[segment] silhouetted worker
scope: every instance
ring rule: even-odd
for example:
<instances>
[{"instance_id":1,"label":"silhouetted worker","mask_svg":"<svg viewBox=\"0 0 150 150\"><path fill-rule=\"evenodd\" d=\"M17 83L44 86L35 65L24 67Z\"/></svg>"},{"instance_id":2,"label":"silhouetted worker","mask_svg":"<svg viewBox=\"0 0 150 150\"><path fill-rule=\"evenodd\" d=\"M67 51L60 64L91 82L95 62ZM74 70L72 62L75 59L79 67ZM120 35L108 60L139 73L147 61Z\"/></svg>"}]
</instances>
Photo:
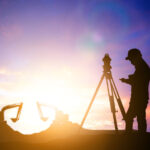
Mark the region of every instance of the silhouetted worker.
<instances>
[{"instance_id":1,"label":"silhouetted worker","mask_svg":"<svg viewBox=\"0 0 150 150\"><path fill-rule=\"evenodd\" d=\"M148 90L149 83L150 77L150 69L149 67L143 59L140 50L136 49L130 49L128 52L128 57L127 55L126 60L128 60L132 63L131 64L135 66L135 70L134 74L127 76L130 78L126 79L122 78L121 81L131 85L131 96L129 108L127 112L125 120L126 120L126 131L127 133L131 133L132 132L133 120L136 116L137 117L138 127L139 132L141 133L145 133L147 128L146 115L146 110L148 102L149 97Z\"/></svg>"}]
</instances>

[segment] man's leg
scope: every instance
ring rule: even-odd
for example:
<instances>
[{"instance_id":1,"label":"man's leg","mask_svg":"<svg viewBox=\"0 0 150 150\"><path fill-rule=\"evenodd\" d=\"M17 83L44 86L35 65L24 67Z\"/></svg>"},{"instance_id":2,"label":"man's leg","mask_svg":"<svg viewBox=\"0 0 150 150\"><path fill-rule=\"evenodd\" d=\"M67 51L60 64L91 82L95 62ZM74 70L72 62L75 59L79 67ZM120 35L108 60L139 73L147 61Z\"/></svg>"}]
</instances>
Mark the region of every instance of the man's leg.
<instances>
[{"instance_id":1,"label":"man's leg","mask_svg":"<svg viewBox=\"0 0 150 150\"><path fill-rule=\"evenodd\" d=\"M146 116L146 110L147 104L143 106L139 109L139 111L137 115L138 129L140 133L145 133L147 129L147 125Z\"/></svg>"},{"instance_id":2,"label":"man's leg","mask_svg":"<svg viewBox=\"0 0 150 150\"><path fill-rule=\"evenodd\" d=\"M133 120L135 116L134 110L132 106L130 105L126 115L126 121L125 119L126 123L126 130L125 128L126 132L127 133L131 133L132 132L133 124Z\"/></svg>"}]
</instances>

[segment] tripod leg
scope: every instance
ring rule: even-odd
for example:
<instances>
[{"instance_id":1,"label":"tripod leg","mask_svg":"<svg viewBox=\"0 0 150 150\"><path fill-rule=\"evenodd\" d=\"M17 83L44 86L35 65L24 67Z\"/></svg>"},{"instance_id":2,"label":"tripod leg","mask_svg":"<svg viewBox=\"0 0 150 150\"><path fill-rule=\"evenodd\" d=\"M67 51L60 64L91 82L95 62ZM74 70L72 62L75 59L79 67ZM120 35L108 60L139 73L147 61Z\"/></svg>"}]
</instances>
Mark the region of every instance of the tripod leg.
<instances>
[{"instance_id":1,"label":"tripod leg","mask_svg":"<svg viewBox=\"0 0 150 150\"><path fill-rule=\"evenodd\" d=\"M111 89L111 96L110 93L109 87L108 80L110 84L110 80L111 79L108 79L106 78L107 89L110 103L111 110L113 117L114 122L115 130L118 131L118 127L117 123L116 114L115 115L116 112L114 100L113 89L111 83L110 85Z\"/></svg>"},{"instance_id":2,"label":"tripod leg","mask_svg":"<svg viewBox=\"0 0 150 150\"><path fill-rule=\"evenodd\" d=\"M83 125L87 116L94 101L98 91L101 85L104 78L104 73L101 78L101 80L100 80L95 92L89 105L84 116L82 121L80 125L80 127L81 129Z\"/></svg>"},{"instance_id":3,"label":"tripod leg","mask_svg":"<svg viewBox=\"0 0 150 150\"><path fill-rule=\"evenodd\" d=\"M113 79L111 75L111 78L110 83L113 88L114 94L117 101L119 107L124 120L125 120L125 114L126 116L125 110L121 101L121 98L120 97L117 89Z\"/></svg>"},{"instance_id":4,"label":"tripod leg","mask_svg":"<svg viewBox=\"0 0 150 150\"><path fill-rule=\"evenodd\" d=\"M117 121L115 113L113 113L113 118L114 122L115 130L118 131L118 128Z\"/></svg>"}]
</instances>

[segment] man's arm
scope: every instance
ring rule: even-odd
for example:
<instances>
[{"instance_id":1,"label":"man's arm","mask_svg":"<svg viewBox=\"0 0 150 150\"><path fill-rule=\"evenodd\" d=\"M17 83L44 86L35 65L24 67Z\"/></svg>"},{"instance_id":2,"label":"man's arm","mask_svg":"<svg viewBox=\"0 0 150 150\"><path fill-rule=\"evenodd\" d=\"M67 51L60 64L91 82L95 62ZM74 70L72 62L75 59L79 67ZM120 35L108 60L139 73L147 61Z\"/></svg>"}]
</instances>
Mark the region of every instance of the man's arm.
<instances>
[{"instance_id":1,"label":"man's arm","mask_svg":"<svg viewBox=\"0 0 150 150\"><path fill-rule=\"evenodd\" d=\"M120 80L125 83L130 84L131 84L131 83L130 79L121 78Z\"/></svg>"}]
</instances>

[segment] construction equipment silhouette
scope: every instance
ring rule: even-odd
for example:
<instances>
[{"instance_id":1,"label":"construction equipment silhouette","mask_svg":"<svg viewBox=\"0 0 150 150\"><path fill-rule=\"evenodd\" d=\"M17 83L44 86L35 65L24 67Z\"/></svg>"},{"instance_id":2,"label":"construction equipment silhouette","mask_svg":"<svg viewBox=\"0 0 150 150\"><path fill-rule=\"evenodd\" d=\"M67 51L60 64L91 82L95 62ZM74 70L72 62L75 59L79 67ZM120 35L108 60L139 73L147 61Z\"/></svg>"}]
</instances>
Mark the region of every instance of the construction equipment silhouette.
<instances>
[{"instance_id":1,"label":"construction equipment silhouette","mask_svg":"<svg viewBox=\"0 0 150 150\"><path fill-rule=\"evenodd\" d=\"M15 118L11 118L11 119L13 122L17 122L19 120L21 111L22 109L23 103L19 103L21 104L16 104L8 105L4 106L0 112L0 120L3 121L4 121L4 112L9 109L13 108L18 107L18 109L17 116Z\"/></svg>"},{"instance_id":2,"label":"construction equipment silhouette","mask_svg":"<svg viewBox=\"0 0 150 150\"><path fill-rule=\"evenodd\" d=\"M41 105L44 105L39 103L39 102L35 103L37 104L38 112L39 110L40 119L44 121L47 121L48 119L48 117L44 117L44 116L41 109Z\"/></svg>"},{"instance_id":3,"label":"construction equipment silhouette","mask_svg":"<svg viewBox=\"0 0 150 150\"><path fill-rule=\"evenodd\" d=\"M80 125L80 127L81 129L86 119L92 105L95 99L99 89L105 77L106 81L107 89L109 98L110 106L113 117L114 124L116 132L117 130L118 132L118 126L116 116L116 112L117 112L115 108L114 95L116 99L122 115L124 120L125 120L125 111L122 103L117 89L112 76L111 69L112 68L110 64L111 60L111 57L110 59L109 54L105 54L104 58L103 59L104 64L103 67L104 71L103 69L103 74L100 80L95 92L89 105L84 116L82 121Z\"/></svg>"},{"instance_id":4,"label":"construction equipment silhouette","mask_svg":"<svg viewBox=\"0 0 150 150\"><path fill-rule=\"evenodd\" d=\"M17 106L19 107L18 110L16 118L11 118L12 121L15 122L19 120L22 108L23 104L24 103L19 103L21 104Z\"/></svg>"},{"instance_id":5,"label":"construction equipment silhouette","mask_svg":"<svg viewBox=\"0 0 150 150\"><path fill-rule=\"evenodd\" d=\"M55 123L59 124L63 124L65 122L69 121L69 118L67 114L65 114L61 111L57 109L58 108L52 105L46 104L42 104L38 102L37 101L37 105L40 117L42 121L47 121L48 119L48 117L44 117L44 113L43 115L41 107L43 107L41 106L47 107L51 109L55 110Z\"/></svg>"},{"instance_id":6,"label":"construction equipment silhouette","mask_svg":"<svg viewBox=\"0 0 150 150\"><path fill-rule=\"evenodd\" d=\"M50 108L56 111L55 112L59 111L58 110L55 106L48 104L42 104L38 102L36 103L38 108L38 109L41 120L46 121L48 120L48 117L44 117L44 115L41 108L42 106Z\"/></svg>"}]
</instances>

